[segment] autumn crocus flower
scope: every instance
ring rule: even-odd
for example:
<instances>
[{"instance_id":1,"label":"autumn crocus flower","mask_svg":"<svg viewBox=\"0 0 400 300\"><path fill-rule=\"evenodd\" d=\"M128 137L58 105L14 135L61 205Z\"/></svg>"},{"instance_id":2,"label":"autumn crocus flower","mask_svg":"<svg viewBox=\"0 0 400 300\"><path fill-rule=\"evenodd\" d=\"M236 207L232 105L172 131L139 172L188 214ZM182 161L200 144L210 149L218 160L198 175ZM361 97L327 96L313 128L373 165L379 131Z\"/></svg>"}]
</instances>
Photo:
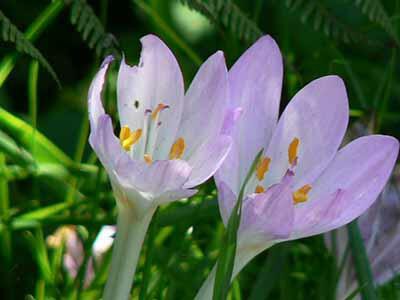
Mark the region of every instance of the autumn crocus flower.
<instances>
[{"instance_id":1,"label":"autumn crocus flower","mask_svg":"<svg viewBox=\"0 0 400 300\"><path fill-rule=\"evenodd\" d=\"M232 149L215 177L218 190L218 197L221 216L226 226L245 178L255 157L261 149L265 150L250 181L245 188L233 275L234 276L257 254L280 241L296 239L318 234L334 229L352 221L367 209L375 200L389 177L398 153L398 141L390 136L375 135L359 138L338 151L348 123L349 113L347 95L343 81L338 76L326 76L313 81L300 90L289 103L277 123L283 73L282 57L278 47L271 37L265 35L242 55L229 72L230 95L232 110L236 107L241 107L242 112L235 126L231 132L233 139ZM211 299L214 281L215 268L198 294L196 299Z\"/></svg>"},{"instance_id":2,"label":"autumn crocus flower","mask_svg":"<svg viewBox=\"0 0 400 300\"><path fill-rule=\"evenodd\" d=\"M57 248L65 246L65 251L63 255L63 266L66 272L72 279L76 278L84 262L85 254L83 242L79 236L76 226L62 226L55 231L57 232L47 237L47 243L50 247ZM92 282L95 276L95 269L100 267L103 262L104 256L112 245L114 238L115 230L115 226L111 226L107 225L102 227L95 240L92 246L91 255L88 260L84 275L84 288L87 288Z\"/></svg>"},{"instance_id":3,"label":"autumn crocus flower","mask_svg":"<svg viewBox=\"0 0 400 300\"><path fill-rule=\"evenodd\" d=\"M116 199L118 208L117 236L112 259L111 273L105 289L104 299L128 299L134 272L142 242L153 213L158 205L190 196L196 192L192 188L210 178L222 163L230 148L231 138L221 133L227 102L227 72L222 52L215 53L202 65L185 95L183 78L178 64L173 54L161 40L151 34L141 39L143 49L139 65L131 67L122 60L119 71L117 86L118 110L120 122L119 138L114 135L111 118L106 114L102 105L101 94L106 72L111 60L107 57L93 81L89 91L89 116L91 128L90 143L108 173Z\"/></svg>"},{"instance_id":4,"label":"autumn crocus flower","mask_svg":"<svg viewBox=\"0 0 400 300\"><path fill-rule=\"evenodd\" d=\"M400 270L400 254L399 250L400 244L400 181L399 172L395 172L389 182L376 202L357 220L367 253L371 268L375 285L380 286L389 282L399 274ZM344 299L359 288L354 267L349 249L347 229L344 226L334 231L325 234L325 241L327 246L335 257L337 265L341 268L341 271L336 290L336 299ZM396 171L400 171L399 167ZM358 295L355 299L359 299Z\"/></svg>"}]
</instances>

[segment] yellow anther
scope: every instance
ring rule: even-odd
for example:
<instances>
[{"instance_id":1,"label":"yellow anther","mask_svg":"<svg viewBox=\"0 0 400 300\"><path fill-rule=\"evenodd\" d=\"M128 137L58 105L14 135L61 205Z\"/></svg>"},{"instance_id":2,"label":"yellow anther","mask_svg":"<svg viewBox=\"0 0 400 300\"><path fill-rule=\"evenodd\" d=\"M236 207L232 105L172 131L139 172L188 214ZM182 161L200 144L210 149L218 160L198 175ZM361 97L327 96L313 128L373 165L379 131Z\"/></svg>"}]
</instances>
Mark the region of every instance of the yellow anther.
<instances>
[{"instance_id":1,"label":"yellow anther","mask_svg":"<svg viewBox=\"0 0 400 300\"><path fill-rule=\"evenodd\" d=\"M151 163L152 165L153 160L151 155L149 154L144 154L144 159L146 163L150 165Z\"/></svg>"},{"instance_id":2,"label":"yellow anther","mask_svg":"<svg viewBox=\"0 0 400 300\"><path fill-rule=\"evenodd\" d=\"M295 164L297 157L298 152L298 148L300 141L297 137L295 137L290 144L288 150L288 158L290 165L291 165Z\"/></svg>"},{"instance_id":3,"label":"yellow anther","mask_svg":"<svg viewBox=\"0 0 400 300\"><path fill-rule=\"evenodd\" d=\"M128 126L123 126L121 129L120 134L120 138L121 146L127 151L131 150L131 146L138 142L142 134L142 129L138 129L132 132L129 128Z\"/></svg>"},{"instance_id":4,"label":"yellow anther","mask_svg":"<svg viewBox=\"0 0 400 300\"><path fill-rule=\"evenodd\" d=\"M269 166L271 161L271 158L267 157L262 157L259 162L256 169L256 176L259 181L263 180L266 172L269 170Z\"/></svg>"},{"instance_id":5,"label":"yellow anther","mask_svg":"<svg viewBox=\"0 0 400 300\"><path fill-rule=\"evenodd\" d=\"M178 138L172 146L169 155L169 159L180 159L182 156L184 152L185 148L185 142L183 138Z\"/></svg>"},{"instance_id":6,"label":"yellow anther","mask_svg":"<svg viewBox=\"0 0 400 300\"><path fill-rule=\"evenodd\" d=\"M121 142L127 139L128 138L129 138L131 132L128 126L123 126L120 131L120 133L119 137L121 141Z\"/></svg>"},{"instance_id":7,"label":"yellow anther","mask_svg":"<svg viewBox=\"0 0 400 300\"><path fill-rule=\"evenodd\" d=\"M293 200L294 204L296 204L304 202L308 200L308 194L312 188L312 186L308 184L306 184L293 193Z\"/></svg>"},{"instance_id":8,"label":"yellow anther","mask_svg":"<svg viewBox=\"0 0 400 300\"><path fill-rule=\"evenodd\" d=\"M259 185L257 185L255 189L255 193L261 193L265 192L265 188L263 186Z\"/></svg>"},{"instance_id":9,"label":"yellow anther","mask_svg":"<svg viewBox=\"0 0 400 300\"><path fill-rule=\"evenodd\" d=\"M169 106L162 103L160 103L152 113L151 116L152 120L155 120L160 112L164 109L169 107Z\"/></svg>"}]
</instances>

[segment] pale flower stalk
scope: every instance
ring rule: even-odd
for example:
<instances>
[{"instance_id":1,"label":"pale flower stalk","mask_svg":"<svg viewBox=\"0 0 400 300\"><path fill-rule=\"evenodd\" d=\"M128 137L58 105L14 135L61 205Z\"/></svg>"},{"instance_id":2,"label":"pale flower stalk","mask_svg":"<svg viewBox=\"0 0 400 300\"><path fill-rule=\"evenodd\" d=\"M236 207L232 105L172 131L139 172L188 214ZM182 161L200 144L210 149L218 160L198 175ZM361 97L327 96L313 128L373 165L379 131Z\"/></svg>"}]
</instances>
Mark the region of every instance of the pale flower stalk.
<instances>
[{"instance_id":1,"label":"pale flower stalk","mask_svg":"<svg viewBox=\"0 0 400 300\"><path fill-rule=\"evenodd\" d=\"M101 93L105 79L105 74L112 59L108 58L104 61L89 90L89 116L91 128L90 143L107 172L112 185L118 209L117 232L113 252L110 274L105 289L103 299L128 299L140 251L148 226L158 205L192 196L197 192L193 188L210 178L219 167L227 155L231 145L231 138L221 133L223 128L230 128L229 119L224 121L228 97L228 83L226 66L222 52L218 51L202 65L185 94L181 70L173 54L160 39L151 34L142 38L142 51L139 65L131 67L122 61L119 69L117 87L118 112L120 121L120 133L118 139L114 134L111 118L105 113L101 99Z\"/></svg>"},{"instance_id":2,"label":"pale flower stalk","mask_svg":"<svg viewBox=\"0 0 400 300\"><path fill-rule=\"evenodd\" d=\"M349 116L347 93L343 82L338 76L326 76L310 82L293 97L278 120L278 116L283 74L282 56L276 43L270 36L264 36L246 51L229 71L230 101L230 110L240 107L242 111L237 122L230 132L233 139L232 150L215 176L217 186L220 212L225 225L237 200L238 194L254 158L261 149L265 149L251 180L246 186L242 209L242 216L238 234L236 254L232 279L254 257L264 250L279 242L297 239L323 233L347 224L359 216L373 204L387 181L397 158L399 145L395 138L381 135L372 135L360 138L338 150L347 127ZM212 299L216 271L213 271L200 289L196 299Z\"/></svg>"}]
</instances>

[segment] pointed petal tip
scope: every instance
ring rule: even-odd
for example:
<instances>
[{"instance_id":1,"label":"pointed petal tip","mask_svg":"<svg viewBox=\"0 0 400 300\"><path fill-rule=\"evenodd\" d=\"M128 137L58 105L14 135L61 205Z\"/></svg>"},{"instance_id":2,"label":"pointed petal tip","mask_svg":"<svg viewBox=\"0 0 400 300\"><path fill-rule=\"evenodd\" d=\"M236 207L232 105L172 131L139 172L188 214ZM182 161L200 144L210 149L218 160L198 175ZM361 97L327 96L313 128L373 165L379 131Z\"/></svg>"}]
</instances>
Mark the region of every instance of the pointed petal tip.
<instances>
[{"instance_id":1,"label":"pointed petal tip","mask_svg":"<svg viewBox=\"0 0 400 300\"><path fill-rule=\"evenodd\" d=\"M107 55L109 56L105 57L101 65L101 68L108 67L109 64L115 60L114 56L112 55Z\"/></svg>"},{"instance_id":2,"label":"pointed petal tip","mask_svg":"<svg viewBox=\"0 0 400 300\"><path fill-rule=\"evenodd\" d=\"M162 39L157 36L153 34L149 34L140 38L140 42L142 45L142 53L146 47L156 47L160 46L169 49L167 50L171 50L169 48Z\"/></svg>"}]
</instances>

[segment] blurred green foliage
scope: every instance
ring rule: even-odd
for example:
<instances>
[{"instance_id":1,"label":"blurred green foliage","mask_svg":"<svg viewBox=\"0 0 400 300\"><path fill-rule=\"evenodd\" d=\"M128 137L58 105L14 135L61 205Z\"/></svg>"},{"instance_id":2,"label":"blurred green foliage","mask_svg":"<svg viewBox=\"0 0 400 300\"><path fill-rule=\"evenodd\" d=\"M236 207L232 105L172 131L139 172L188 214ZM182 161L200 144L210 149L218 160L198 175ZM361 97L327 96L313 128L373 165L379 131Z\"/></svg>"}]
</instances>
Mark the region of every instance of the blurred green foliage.
<instances>
[{"instance_id":1,"label":"blurred green foliage","mask_svg":"<svg viewBox=\"0 0 400 300\"><path fill-rule=\"evenodd\" d=\"M74 280L66 272L62 264L63 247L53 249L46 246L46 238L62 225L75 224L84 243L87 263L93 241L101 226L115 223L115 203L105 174L88 145L87 91L91 80L103 57L111 52L119 58L122 50L130 63L136 63L140 53L139 37L154 32L169 45L177 57L188 85L202 61L218 49L223 50L229 67L250 44L263 34L271 34L279 44L285 60L285 73L282 101L282 109L296 91L312 79L334 73L344 78L349 94L352 119L364 122L373 131L400 137L400 96L398 51L399 47L400 0L255 0L251 1L227 0L128 0L124 1L54 0L19 1L3 0L0 4L0 276L0 299L99 299L106 278L108 263L101 267L89 288L84 288L82 270ZM214 184L210 181L200 188L199 194L185 202L175 203L160 209L145 243L132 294L135 299L191 299L216 260L224 230L219 217ZM256 258L233 283L229 299L333 299L337 273L333 259L325 249L320 236L276 246ZM117 68L113 65L104 97L108 111L116 119L115 84ZM399 281L395 281L379 290L380 299L400 299Z\"/></svg>"}]
</instances>

